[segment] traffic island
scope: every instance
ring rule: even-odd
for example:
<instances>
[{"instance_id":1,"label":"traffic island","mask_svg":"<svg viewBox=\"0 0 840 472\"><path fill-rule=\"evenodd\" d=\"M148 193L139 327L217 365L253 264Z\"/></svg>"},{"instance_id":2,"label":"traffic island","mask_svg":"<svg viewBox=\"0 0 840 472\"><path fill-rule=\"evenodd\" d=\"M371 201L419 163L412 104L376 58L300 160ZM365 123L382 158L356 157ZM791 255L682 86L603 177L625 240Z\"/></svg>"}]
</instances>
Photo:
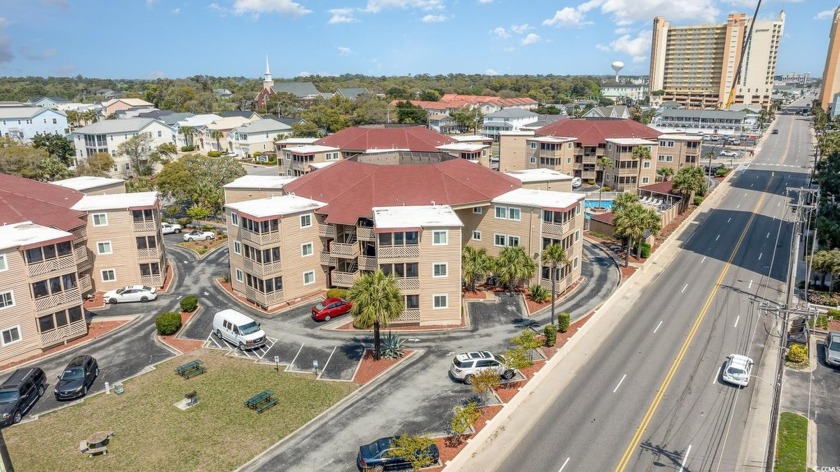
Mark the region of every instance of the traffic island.
<instances>
[{"instance_id":1,"label":"traffic island","mask_svg":"<svg viewBox=\"0 0 840 472\"><path fill-rule=\"evenodd\" d=\"M777 437L777 443L775 463L775 472L799 472L807 470L807 441L808 421L804 416L790 412L782 412L780 416Z\"/></svg>"}]
</instances>

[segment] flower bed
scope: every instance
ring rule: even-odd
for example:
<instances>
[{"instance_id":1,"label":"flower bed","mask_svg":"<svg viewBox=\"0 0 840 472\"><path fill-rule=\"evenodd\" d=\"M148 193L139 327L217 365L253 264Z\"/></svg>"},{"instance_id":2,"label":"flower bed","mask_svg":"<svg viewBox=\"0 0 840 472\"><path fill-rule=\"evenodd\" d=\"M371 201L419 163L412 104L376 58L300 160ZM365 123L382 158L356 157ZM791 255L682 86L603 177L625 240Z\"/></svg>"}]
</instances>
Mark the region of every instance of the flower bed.
<instances>
[{"instance_id":1,"label":"flower bed","mask_svg":"<svg viewBox=\"0 0 840 472\"><path fill-rule=\"evenodd\" d=\"M406 349L402 358L396 359L388 359L382 358L378 361L373 360L373 350L367 349L355 374L352 381L359 385L363 385L372 380L386 370L411 356L414 351Z\"/></svg>"},{"instance_id":2,"label":"flower bed","mask_svg":"<svg viewBox=\"0 0 840 472\"><path fill-rule=\"evenodd\" d=\"M443 470L447 462L455 458L466 445L468 439L478 433L501 409L501 405L489 406L480 408L481 415L473 426L475 430L474 434L464 436L458 445L451 445L446 437L441 437L435 438L435 442L439 450L441 466L423 469L427 471L439 472Z\"/></svg>"}]
</instances>

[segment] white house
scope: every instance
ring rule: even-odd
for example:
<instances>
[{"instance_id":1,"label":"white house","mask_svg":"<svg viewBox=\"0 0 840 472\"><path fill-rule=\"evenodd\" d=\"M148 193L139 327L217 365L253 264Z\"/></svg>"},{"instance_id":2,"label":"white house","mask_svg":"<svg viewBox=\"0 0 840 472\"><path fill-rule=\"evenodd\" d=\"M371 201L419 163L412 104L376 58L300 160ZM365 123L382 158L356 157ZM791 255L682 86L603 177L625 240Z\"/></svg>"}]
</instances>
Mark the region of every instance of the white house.
<instances>
[{"instance_id":1,"label":"white house","mask_svg":"<svg viewBox=\"0 0 840 472\"><path fill-rule=\"evenodd\" d=\"M500 131L519 131L521 126L538 120L539 115L535 113L519 108L508 108L484 116L484 121L482 127L482 134L490 137L497 138Z\"/></svg>"},{"instance_id":2,"label":"white house","mask_svg":"<svg viewBox=\"0 0 840 472\"><path fill-rule=\"evenodd\" d=\"M749 119L747 111L685 109L661 109L651 122L651 127L664 133L714 134L729 135L739 135L752 131L755 126L755 120Z\"/></svg>"},{"instance_id":3,"label":"white house","mask_svg":"<svg viewBox=\"0 0 840 472\"><path fill-rule=\"evenodd\" d=\"M276 149L274 143L279 134L282 137L292 134L292 129L289 125L273 119L268 118L252 121L244 124L232 130L230 134L233 147L233 152L240 158L252 155L256 152L264 153L267 152L272 152Z\"/></svg>"},{"instance_id":4,"label":"white house","mask_svg":"<svg viewBox=\"0 0 840 472\"><path fill-rule=\"evenodd\" d=\"M152 136L152 140L149 151L163 143L175 143L175 137L172 129L161 122L150 118L131 118L120 120L105 120L74 130L72 136L76 151L76 160L84 160L93 154L105 152L109 154L114 158L115 164L112 175L125 175L131 172L131 166L128 158L119 154L118 149L120 144L141 133L148 133Z\"/></svg>"},{"instance_id":5,"label":"white house","mask_svg":"<svg viewBox=\"0 0 840 472\"><path fill-rule=\"evenodd\" d=\"M172 126L176 137L176 145L179 149L190 144L194 145L204 128L209 124L222 119L222 117L218 115L210 113L211 114L201 114L192 116L177 122ZM192 136L185 136L181 131L182 126L192 128L193 132ZM204 149L205 146L199 142L198 148ZM187 142L189 139L190 143Z\"/></svg>"},{"instance_id":6,"label":"white house","mask_svg":"<svg viewBox=\"0 0 840 472\"><path fill-rule=\"evenodd\" d=\"M197 134L197 141L200 145L202 150L211 151L233 151L232 136L234 129L259 118L252 119L240 116L233 116L229 117L223 117L208 124Z\"/></svg>"},{"instance_id":7,"label":"white house","mask_svg":"<svg viewBox=\"0 0 840 472\"><path fill-rule=\"evenodd\" d=\"M70 101L62 97L48 96L41 96L39 97L35 97L31 99L27 102L27 105L36 106L44 108L57 109L59 105L64 104Z\"/></svg>"},{"instance_id":8,"label":"white house","mask_svg":"<svg viewBox=\"0 0 840 472\"><path fill-rule=\"evenodd\" d=\"M35 106L31 107L0 107L0 133L5 137L10 137L22 142L29 142L38 133L58 134L65 137L69 132L67 118L65 113L47 108Z\"/></svg>"}]
</instances>

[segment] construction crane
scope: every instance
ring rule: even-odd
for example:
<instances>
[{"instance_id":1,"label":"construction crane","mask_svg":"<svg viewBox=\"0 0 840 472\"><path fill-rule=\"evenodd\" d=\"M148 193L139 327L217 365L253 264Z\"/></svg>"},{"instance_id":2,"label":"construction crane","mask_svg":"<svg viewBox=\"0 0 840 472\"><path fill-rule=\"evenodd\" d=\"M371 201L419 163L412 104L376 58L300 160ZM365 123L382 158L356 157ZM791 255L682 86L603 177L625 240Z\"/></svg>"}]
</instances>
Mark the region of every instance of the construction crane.
<instances>
[{"instance_id":1,"label":"construction crane","mask_svg":"<svg viewBox=\"0 0 840 472\"><path fill-rule=\"evenodd\" d=\"M748 47L751 41L754 26L757 20L758 14L761 4L761 0L758 0L757 4L747 35L743 44L741 53L733 81L724 109L728 111L734 100L736 92L736 88L741 75L741 71Z\"/></svg>"}]
</instances>

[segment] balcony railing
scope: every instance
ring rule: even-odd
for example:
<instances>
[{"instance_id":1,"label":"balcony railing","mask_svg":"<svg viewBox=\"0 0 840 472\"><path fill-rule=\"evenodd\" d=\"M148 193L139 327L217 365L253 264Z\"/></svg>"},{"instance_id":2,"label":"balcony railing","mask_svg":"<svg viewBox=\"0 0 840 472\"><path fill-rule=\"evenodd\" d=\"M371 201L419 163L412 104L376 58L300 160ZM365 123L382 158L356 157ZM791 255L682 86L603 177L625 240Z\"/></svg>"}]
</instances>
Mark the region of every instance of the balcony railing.
<instances>
[{"instance_id":1,"label":"balcony railing","mask_svg":"<svg viewBox=\"0 0 840 472\"><path fill-rule=\"evenodd\" d=\"M330 253L331 257L350 258L355 258L359 256L360 250L358 244L352 243L338 243L333 241L330 245Z\"/></svg>"},{"instance_id":2,"label":"balcony railing","mask_svg":"<svg viewBox=\"0 0 840 472\"><path fill-rule=\"evenodd\" d=\"M280 273L282 269L281 261L276 261L264 263L257 262L247 258L244 258L244 268L253 275L263 277Z\"/></svg>"},{"instance_id":3,"label":"balcony railing","mask_svg":"<svg viewBox=\"0 0 840 472\"><path fill-rule=\"evenodd\" d=\"M419 277L407 277L401 278L399 277L395 279L397 285L400 290L407 291L415 291L420 289Z\"/></svg>"},{"instance_id":4,"label":"balcony railing","mask_svg":"<svg viewBox=\"0 0 840 472\"><path fill-rule=\"evenodd\" d=\"M89 260L87 248L85 246L81 246L74 249L74 252L77 264L81 264Z\"/></svg>"},{"instance_id":5,"label":"balcony railing","mask_svg":"<svg viewBox=\"0 0 840 472\"><path fill-rule=\"evenodd\" d=\"M336 230L335 226L331 225L323 224L319 224L319 236L329 238L334 238L336 234Z\"/></svg>"},{"instance_id":6,"label":"balcony railing","mask_svg":"<svg viewBox=\"0 0 840 472\"><path fill-rule=\"evenodd\" d=\"M64 326L40 334L41 340L41 347L46 347L61 343L67 340L87 333L87 326L86 321L83 319Z\"/></svg>"},{"instance_id":7,"label":"balcony railing","mask_svg":"<svg viewBox=\"0 0 840 472\"><path fill-rule=\"evenodd\" d=\"M141 275L141 282L143 285L154 286L162 286L164 282L164 274L157 274L155 275Z\"/></svg>"},{"instance_id":8,"label":"balcony railing","mask_svg":"<svg viewBox=\"0 0 840 472\"><path fill-rule=\"evenodd\" d=\"M68 268L76 268L76 263L74 255L69 254L67 255L27 265L27 269L30 276L37 276Z\"/></svg>"},{"instance_id":9,"label":"balcony railing","mask_svg":"<svg viewBox=\"0 0 840 472\"><path fill-rule=\"evenodd\" d=\"M247 299L267 307L279 304L285 300L282 290L269 293L263 293L249 287L245 287L245 294Z\"/></svg>"},{"instance_id":10,"label":"balcony railing","mask_svg":"<svg viewBox=\"0 0 840 472\"><path fill-rule=\"evenodd\" d=\"M331 253L325 250L321 253L320 257L320 261L321 265L332 266L333 266L337 265L337 261L336 258L331 257Z\"/></svg>"},{"instance_id":11,"label":"balcony railing","mask_svg":"<svg viewBox=\"0 0 840 472\"><path fill-rule=\"evenodd\" d=\"M54 294L35 299L35 307L36 311L40 312L49 310L61 305L74 302L79 303L81 302L81 290L77 287L72 289L67 290Z\"/></svg>"},{"instance_id":12,"label":"balcony railing","mask_svg":"<svg viewBox=\"0 0 840 472\"><path fill-rule=\"evenodd\" d=\"M400 315L394 322L397 323L420 322L420 309L405 309Z\"/></svg>"},{"instance_id":13,"label":"balcony railing","mask_svg":"<svg viewBox=\"0 0 840 472\"><path fill-rule=\"evenodd\" d=\"M377 253L378 259L395 258L404 258L419 257L419 245L409 245L407 246L379 246Z\"/></svg>"},{"instance_id":14,"label":"balcony railing","mask_svg":"<svg viewBox=\"0 0 840 472\"><path fill-rule=\"evenodd\" d=\"M157 223L153 220L145 220L141 221L137 221L133 222L133 227L135 232L141 232L156 231L158 227Z\"/></svg>"},{"instance_id":15,"label":"balcony railing","mask_svg":"<svg viewBox=\"0 0 840 472\"><path fill-rule=\"evenodd\" d=\"M356 231L357 238L360 240L369 241L375 241L375 236L372 228L366 227L358 227Z\"/></svg>"},{"instance_id":16,"label":"balcony railing","mask_svg":"<svg viewBox=\"0 0 840 472\"><path fill-rule=\"evenodd\" d=\"M354 272L345 272L334 270L331 273L331 280L332 284L338 287L352 287L356 276L358 273L358 271Z\"/></svg>"},{"instance_id":17,"label":"balcony railing","mask_svg":"<svg viewBox=\"0 0 840 472\"><path fill-rule=\"evenodd\" d=\"M377 266L377 262L376 257L363 256L359 256L358 261L358 265L360 270L372 271L376 270Z\"/></svg>"},{"instance_id":18,"label":"balcony railing","mask_svg":"<svg viewBox=\"0 0 840 472\"><path fill-rule=\"evenodd\" d=\"M150 259L159 260L162 255L162 250L159 248L147 248L145 249L138 249L137 252L138 259Z\"/></svg>"},{"instance_id":19,"label":"balcony railing","mask_svg":"<svg viewBox=\"0 0 840 472\"><path fill-rule=\"evenodd\" d=\"M92 290L92 283L91 279L89 275L84 275L79 278L79 287L82 294L86 293Z\"/></svg>"},{"instance_id":20,"label":"balcony railing","mask_svg":"<svg viewBox=\"0 0 840 472\"><path fill-rule=\"evenodd\" d=\"M542 233L548 235L556 235L561 236L567 234L570 230L574 228L574 219L572 219L567 222L562 224L543 222Z\"/></svg>"},{"instance_id":21,"label":"balcony railing","mask_svg":"<svg viewBox=\"0 0 840 472\"><path fill-rule=\"evenodd\" d=\"M258 245L264 245L269 244L276 243L280 242L280 235L279 231L272 232L268 233L256 233L242 229L240 232L240 239L243 241L248 241L254 243Z\"/></svg>"}]
</instances>

